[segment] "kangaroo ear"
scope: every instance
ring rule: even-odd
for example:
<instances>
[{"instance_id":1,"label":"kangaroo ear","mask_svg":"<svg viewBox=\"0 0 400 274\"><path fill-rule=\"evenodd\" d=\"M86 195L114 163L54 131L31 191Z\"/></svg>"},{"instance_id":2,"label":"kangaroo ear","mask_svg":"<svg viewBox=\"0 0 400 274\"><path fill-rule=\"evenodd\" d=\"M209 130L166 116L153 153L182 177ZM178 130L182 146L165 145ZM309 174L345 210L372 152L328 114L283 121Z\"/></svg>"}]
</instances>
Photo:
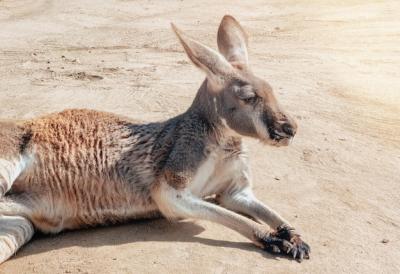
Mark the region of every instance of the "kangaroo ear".
<instances>
[{"instance_id":1,"label":"kangaroo ear","mask_svg":"<svg viewBox=\"0 0 400 274\"><path fill-rule=\"evenodd\" d=\"M172 28L177 36L183 47L188 56L193 63L207 74L207 78L210 80L218 83L222 80L233 71L233 67L221 54L214 50L188 37L172 23L171 24Z\"/></svg>"},{"instance_id":2,"label":"kangaroo ear","mask_svg":"<svg viewBox=\"0 0 400 274\"><path fill-rule=\"evenodd\" d=\"M248 37L244 30L236 19L229 15L225 15L222 20L219 27L218 31L218 35L217 39L219 51L223 54L228 61L232 63L237 63L240 65L248 65L248 53L247 51Z\"/></svg>"}]
</instances>

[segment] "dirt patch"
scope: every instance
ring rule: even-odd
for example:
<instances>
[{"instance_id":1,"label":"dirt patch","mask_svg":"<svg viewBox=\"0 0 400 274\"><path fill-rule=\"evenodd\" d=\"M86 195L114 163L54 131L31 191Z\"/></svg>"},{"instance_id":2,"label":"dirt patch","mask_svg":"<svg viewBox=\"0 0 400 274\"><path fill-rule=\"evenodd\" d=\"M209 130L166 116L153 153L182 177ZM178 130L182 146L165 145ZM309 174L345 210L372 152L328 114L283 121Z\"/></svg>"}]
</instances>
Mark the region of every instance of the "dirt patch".
<instances>
[{"instance_id":1,"label":"dirt patch","mask_svg":"<svg viewBox=\"0 0 400 274\"><path fill-rule=\"evenodd\" d=\"M102 80L103 78L102 76L91 74L89 74L85 72L74 72L76 73L67 74L67 76L77 80L89 80L93 81L98 80Z\"/></svg>"}]
</instances>

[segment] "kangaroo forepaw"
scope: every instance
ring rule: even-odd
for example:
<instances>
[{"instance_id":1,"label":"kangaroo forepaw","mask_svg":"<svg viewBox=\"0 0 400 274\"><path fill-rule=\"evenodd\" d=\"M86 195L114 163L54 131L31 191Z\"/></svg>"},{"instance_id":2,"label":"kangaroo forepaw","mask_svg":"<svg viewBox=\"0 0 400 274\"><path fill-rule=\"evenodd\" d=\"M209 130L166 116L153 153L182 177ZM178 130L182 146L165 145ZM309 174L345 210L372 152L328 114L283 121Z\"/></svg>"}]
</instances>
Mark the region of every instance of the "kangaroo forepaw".
<instances>
[{"instance_id":1,"label":"kangaroo forepaw","mask_svg":"<svg viewBox=\"0 0 400 274\"><path fill-rule=\"evenodd\" d=\"M308 244L303 241L300 237L300 235L295 233L293 228L285 225L277 227L277 230L261 238L260 241L262 245L264 250L268 252L277 254L277 253L290 255L300 263L304 258L309 259L310 257L310 248Z\"/></svg>"},{"instance_id":2,"label":"kangaroo forepaw","mask_svg":"<svg viewBox=\"0 0 400 274\"><path fill-rule=\"evenodd\" d=\"M277 228L276 232L272 233L271 232L271 236L279 238L287 241L290 242L291 246L290 248L285 250L287 254L289 254L294 257L293 258L298 260L300 263L304 258L308 259L310 258L310 254L311 250L309 245L302 240L299 234L295 233L294 229L286 225L282 225Z\"/></svg>"},{"instance_id":3,"label":"kangaroo forepaw","mask_svg":"<svg viewBox=\"0 0 400 274\"><path fill-rule=\"evenodd\" d=\"M263 249L268 252L273 253L285 253L285 254L293 248L293 245L288 241L284 239L279 238L272 235L269 235L261 239L261 241L263 245Z\"/></svg>"}]
</instances>

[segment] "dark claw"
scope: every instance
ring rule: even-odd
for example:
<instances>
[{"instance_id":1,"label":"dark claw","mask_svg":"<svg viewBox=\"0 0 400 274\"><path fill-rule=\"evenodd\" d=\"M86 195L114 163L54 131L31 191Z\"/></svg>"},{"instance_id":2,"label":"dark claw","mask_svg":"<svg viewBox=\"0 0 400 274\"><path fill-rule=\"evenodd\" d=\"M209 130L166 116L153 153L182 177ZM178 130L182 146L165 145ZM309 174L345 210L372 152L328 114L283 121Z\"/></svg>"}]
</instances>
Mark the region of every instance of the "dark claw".
<instances>
[{"instance_id":1,"label":"dark claw","mask_svg":"<svg viewBox=\"0 0 400 274\"><path fill-rule=\"evenodd\" d=\"M268 236L263 239L262 240L263 243L265 247L264 248L267 252L274 253L288 252L292 249L293 245L288 241L272 236Z\"/></svg>"},{"instance_id":2,"label":"dark claw","mask_svg":"<svg viewBox=\"0 0 400 274\"><path fill-rule=\"evenodd\" d=\"M308 244L304 242L302 242L302 250L304 254L304 258L309 259L310 257L310 248Z\"/></svg>"},{"instance_id":3,"label":"dark claw","mask_svg":"<svg viewBox=\"0 0 400 274\"><path fill-rule=\"evenodd\" d=\"M309 257L310 251L311 253L311 248L310 247L307 243L303 242L303 243L305 246L305 251L307 256Z\"/></svg>"},{"instance_id":4,"label":"dark claw","mask_svg":"<svg viewBox=\"0 0 400 274\"><path fill-rule=\"evenodd\" d=\"M270 246L266 246L265 249L267 252L272 253L280 253L281 251L278 246L274 245L268 245Z\"/></svg>"},{"instance_id":5,"label":"dark claw","mask_svg":"<svg viewBox=\"0 0 400 274\"><path fill-rule=\"evenodd\" d=\"M272 245L272 252L276 253L280 253L280 249L275 245Z\"/></svg>"},{"instance_id":6,"label":"dark claw","mask_svg":"<svg viewBox=\"0 0 400 274\"><path fill-rule=\"evenodd\" d=\"M304 250L300 250L299 261L300 262L303 260L305 252Z\"/></svg>"},{"instance_id":7,"label":"dark claw","mask_svg":"<svg viewBox=\"0 0 400 274\"><path fill-rule=\"evenodd\" d=\"M295 259L298 252L298 250L295 246L295 248L293 248L293 253L292 251L293 259Z\"/></svg>"},{"instance_id":8,"label":"dark claw","mask_svg":"<svg viewBox=\"0 0 400 274\"><path fill-rule=\"evenodd\" d=\"M300 262L305 258L308 259L310 258L310 248L308 244L302 241L302 240L299 235L295 233L293 228L283 225L279 227L278 227L276 231L272 236L275 238L282 239L283 243L289 241L291 245L291 246L285 249L286 253L291 254L292 257Z\"/></svg>"},{"instance_id":9,"label":"dark claw","mask_svg":"<svg viewBox=\"0 0 400 274\"><path fill-rule=\"evenodd\" d=\"M305 258L308 259L310 259L309 251L306 250L305 254Z\"/></svg>"}]
</instances>

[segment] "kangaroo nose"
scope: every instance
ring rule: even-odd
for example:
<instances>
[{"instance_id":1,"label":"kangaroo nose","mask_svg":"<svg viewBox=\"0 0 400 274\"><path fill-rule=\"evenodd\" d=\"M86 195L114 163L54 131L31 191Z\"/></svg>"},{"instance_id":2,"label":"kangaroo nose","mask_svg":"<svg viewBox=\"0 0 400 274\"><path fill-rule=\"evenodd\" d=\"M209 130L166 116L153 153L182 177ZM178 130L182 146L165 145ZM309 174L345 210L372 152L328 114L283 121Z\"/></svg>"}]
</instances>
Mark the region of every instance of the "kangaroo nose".
<instances>
[{"instance_id":1,"label":"kangaroo nose","mask_svg":"<svg viewBox=\"0 0 400 274\"><path fill-rule=\"evenodd\" d=\"M295 130L292 125L288 123L284 123L282 126L282 131L286 134L290 136L294 136L295 134Z\"/></svg>"}]
</instances>

